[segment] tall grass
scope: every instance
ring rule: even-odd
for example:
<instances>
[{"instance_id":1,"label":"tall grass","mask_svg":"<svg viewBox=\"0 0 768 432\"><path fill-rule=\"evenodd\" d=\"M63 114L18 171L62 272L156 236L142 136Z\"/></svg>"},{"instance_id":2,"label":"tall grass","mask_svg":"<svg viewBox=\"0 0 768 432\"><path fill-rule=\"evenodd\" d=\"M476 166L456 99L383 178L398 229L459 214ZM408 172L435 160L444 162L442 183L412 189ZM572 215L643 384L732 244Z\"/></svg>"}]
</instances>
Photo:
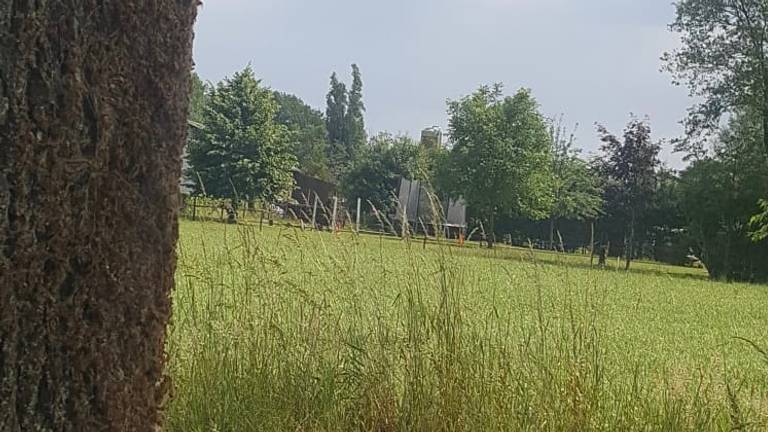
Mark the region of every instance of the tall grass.
<instances>
[{"instance_id":1,"label":"tall grass","mask_svg":"<svg viewBox=\"0 0 768 432\"><path fill-rule=\"evenodd\" d=\"M661 340L652 318L641 332L621 322L632 311L651 318L655 301L670 301L664 293L682 284L681 292L694 293L703 282L660 276L636 276L541 263L533 253L523 260L505 260L483 252L366 237L283 230L184 223L173 320L168 339L169 371L176 387L167 411L169 431L474 431L507 430L556 431L651 431L764 430L768 425L768 372L750 351L727 342L726 334L766 323L762 316L743 321L711 317L714 330L698 329L725 345L709 347L714 355L698 355L701 345L691 340L689 348L652 345ZM767 301L766 291L738 286L743 301ZM680 318L718 306L688 298L699 311L682 311ZM746 334L759 345L765 342L764 327ZM762 309L745 303L744 310L729 311L748 315ZM712 283L707 289L730 289ZM626 293L615 292L626 284ZM649 339L636 341L626 335Z\"/></svg>"}]
</instances>

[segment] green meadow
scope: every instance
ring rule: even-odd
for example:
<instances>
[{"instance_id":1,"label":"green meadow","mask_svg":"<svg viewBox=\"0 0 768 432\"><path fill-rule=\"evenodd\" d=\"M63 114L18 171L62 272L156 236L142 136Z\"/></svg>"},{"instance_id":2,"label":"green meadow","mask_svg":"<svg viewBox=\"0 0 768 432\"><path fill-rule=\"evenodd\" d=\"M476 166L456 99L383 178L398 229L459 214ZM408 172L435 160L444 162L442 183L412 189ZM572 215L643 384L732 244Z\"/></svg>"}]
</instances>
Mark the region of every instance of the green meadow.
<instances>
[{"instance_id":1,"label":"green meadow","mask_svg":"<svg viewBox=\"0 0 768 432\"><path fill-rule=\"evenodd\" d=\"M768 359L759 349L768 346L768 296L767 286L710 282L702 270L664 266L649 262L634 263L631 271L591 268L589 257L501 247L491 250L468 244L462 247L442 241L402 240L382 236L326 233L281 226L243 226L182 221L173 315L167 336L168 372L173 381L173 394L166 408L168 431L679 431L768 430Z\"/></svg>"}]
</instances>

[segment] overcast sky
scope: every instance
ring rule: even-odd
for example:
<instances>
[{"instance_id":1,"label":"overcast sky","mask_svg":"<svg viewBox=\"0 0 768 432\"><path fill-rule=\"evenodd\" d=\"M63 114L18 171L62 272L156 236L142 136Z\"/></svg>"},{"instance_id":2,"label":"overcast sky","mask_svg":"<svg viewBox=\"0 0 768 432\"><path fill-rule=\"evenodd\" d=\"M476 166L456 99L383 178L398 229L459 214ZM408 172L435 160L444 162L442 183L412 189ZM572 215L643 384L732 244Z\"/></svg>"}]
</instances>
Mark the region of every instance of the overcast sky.
<instances>
[{"instance_id":1,"label":"overcast sky","mask_svg":"<svg viewBox=\"0 0 768 432\"><path fill-rule=\"evenodd\" d=\"M421 129L433 125L447 128L446 101L469 94L482 84L503 82L509 94L521 87L531 88L546 116L564 115L568 124L579 124L577 144L589 154L599 147L593 123L600 122L619 134L632 113L650 117L655 139L670 139L682 133L679 124L690 101L684 88L674 87L668 75L660 71L660 54L677 46L677 38L666 30L675 13L670 0L230 0L207 0L199 13L195 43L196 70L206 80L217 81L251 63L257 76L272 88L298 95L313 107L324 110L329 77L333 70L349 82L349 65L356 62L362 69L368 133L386 131L418 137ZM678 155L672 155L667 144L663 157L672 167L681 167Z\"/></svg>"}]
</instances>

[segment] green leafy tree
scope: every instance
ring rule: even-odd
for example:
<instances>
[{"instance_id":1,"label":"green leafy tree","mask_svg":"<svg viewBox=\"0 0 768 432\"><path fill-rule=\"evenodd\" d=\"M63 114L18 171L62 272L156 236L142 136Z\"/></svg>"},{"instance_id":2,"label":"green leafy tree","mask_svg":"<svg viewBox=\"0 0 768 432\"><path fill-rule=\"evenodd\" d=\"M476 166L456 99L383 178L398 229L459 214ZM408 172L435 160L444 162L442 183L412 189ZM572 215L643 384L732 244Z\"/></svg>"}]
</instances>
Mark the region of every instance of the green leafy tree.
<instances>
[{"instance_id":1,"label":"green leafy tree","mask_svg":"<svg viewBox=\"0 0 768 432\"><path fill-rule=\"evenodd\" d=\"M638 239L638 244L645 247L646 256L652 256L654 260L674 265L684 265L690 262L688 258L692 244L691 238L686 228L686 221L681 204L683 199L681 189L679 174L673 170L662 166L657 173L656 189L653 194L653 200L648 204L649 209L643 220L644 232L645 236Z\"/></svg>"},{"instance_id":2,"label":"green leafy tree","mask_svg":"<svg viewBox=\"0 0 768 432\"><path fill-rule=\"evenodd\" d=\"M262 87L249 67L222 81L209 91L202 119L204 128L195 130L189 149L189 159L194 174L191 178L199 178L202 184L197 184L201 190L212 196L272 202L282 199L290 193L293 183L291 171L297 163L291 152L285 128L274 121L278 108L271 91Z\"/></svg>"},{"instance_id":3,"label":"green leafy tree","mask_svg":"<svg viewBox=\"0 0 768 432\"><path fill-rule=\"evenodd\" d=\"M369 144L363 151L362 157L358 158L344 177L342 184L342 190L350 206L355 206L358 198L372 203L379 210L387 213L393 211L397 205L396 194L399 180L404 177L413 179L419 147L409 136L394 136L388 133L381 133L371 139Z\"/></svg>"},{"instance_id":4,"label":"green leafy tree","mask_svg":"<svg viewBox=\"0 0 768 432\"><path fill-rule=\"evenodd\" d=\"M190 91L189 120L198 123L202 121L203 114L206 103L206 95L207 89L205 84L196 72L192 72Z\"/></svg>"},{"instance_id":5,"label":"green leafy tree","mask_svg":"<svg viewBox=\"0 0 768 432\"><path fill-rule=\"evenodd\" d=\"M603 143L602 150L604 155L599 161L599 168L607 183L605 187L606 200L613 215L623 222L625 246L625 267L628 271L636 252L637 229L640 221L645 217L657 186L657 170L661 163L659 159L660 145L651 141L651 129L646 121L633 118L627 126L621 139L610 133L605 127L598 125L598 132Z\"/></svg>"},{"instance_id":6,"label":"green leafy tree","mask_svg":"<svg viewBox=\"0 0 768 432\"><path fill-rule=\"evenodd\" d=\"M422 182L430 186L432 190L440 195L449 195L442 185L445 181L440 178L447 165L449 152L443 144L432 137L426 139L423 135L412 163L411 174L411 178Z\"/></svg>"},{"instance_id":7,"label":"green leafy tree","mask_svg":"<svg viewBox=\"0 0 768 432\"><path fill-rule=\"evenodd\" d=\"M448 174L442 177L448 179L446 186L453 196L462 196L471 209L482 218L489 234L488 243L491 248L495 240L495 221L499 215L512 215L540 219L547 217L553 201L551 167L551 141L545 121L539 112L537 103L528 90L522 89L512 97L504 97L501 83L493 86L483 86L473 94L448 104L450 134L453 145L447 164Z\"/></svg>"},{"instance_id":8,"label":"green leafy tree","mask_svg":"<svg viewBox=\"0 0 768 432\"><path fill-rule=\"evenodd\" d=\"M331 180L331 175L327 159L328 145L325 122L322 113L310 107L296 96L274 91L274 97L278 105L278 111L274 121L286 127L288 134L288 139L293 154L296 158L300 168L305 174L325 180Z\"/></svg>"},{"instance_id":9,"label":"green leafy tree","mask_svg":"<svg viewBox=\"0 0 768 432\"><path fill-rule=\"evenodd\" d=\"M760 128L759 118L748 113L740 113L730 120L728 127L722 131L712 156L705 157L695 162L680 175L682 206L688 222L688 228L696 241L698 252L712 277L748 281L768 281L768 241L752 242L751 236L750 219L761 210L758 204L768 181L768 159L762 150L762 141L755 136L754 129Z\"/></svg>"},{"instance_id":10,"label":"green leafy tree","mask_svg":"<svg viewBox=\"0 0 768 432\"><path fill-rule=\"evenodd\" d=\"M189 107L187 123L191 129L201 129L205 107L207 103L208 86L202 80L197 73L193 71L191 75L189 99ZM195 184L194 173L191 172L188 153L191 140L194 132L190 131L187 136L182 157L182 175L180 179L180 191L184 194L189 194L194 190Z\"/></svg>"},{"instance_id":11,"label":"green leafy tree","mask_svg":"<svg viewBox=\"0 0 768 432\"><path fill-rule=\"evenodd\" d=\"M582 221L595 218L600 214L603 204L602 191L599 178L586 161L579 157L579 150L574 147L574 135L566 133L561 121L550 126L550 131L552 146L552 158L553 192L554 202L550 214L550 249L555 247L554 233L558 220L562 219Z\"/></svg>"},{"instance_id":12,"label":"green leafy tree","mask_svg":"<svg viewBox=\"0 0 768 432\"><path fill-rule=\"evenodd\" d=\"M750 225L754 230L751 234L752 239L756 242L759 242L768 239L768 200L760 200L759 204L761 212L751 218Z\"/></svg>"},{"instance_id":13,"label":"green leafy tree","mask_svg":"<svg viewBox=\"0 0 768 432\"><path fill-rule=\"evenodd\" d=\"M441 180L439 177L442 168L447 165L448 158L450 154L446 148L442 147L427 147L419 145L412 164L411 173L412 179L424 182L432 188L433 190L441 195L446 195L448 191L443 188Z\"/></svg>"},{"instance_id":14,"label":"green leafy tree","mask_svg":"<svg viewBox=\"0 0 768 432\"><path fill-rule=\"evenodd\" d=\"M686 83L693 94L704 101L693 107L686 122L688 137L680 142L679 149L689 151L692 156L701 157L706 153L703 148L701 137L708 137L719 129L719 122L723 114L748 107L755 109L759 117L764 151L768 154L768 109L768 6L764 0L681 0L676 3L677 17L671 26L672 31L680 33L683 47L676 52L665 54L666 68L674 74L676 83Z\"/></svg>"}]
</instances>

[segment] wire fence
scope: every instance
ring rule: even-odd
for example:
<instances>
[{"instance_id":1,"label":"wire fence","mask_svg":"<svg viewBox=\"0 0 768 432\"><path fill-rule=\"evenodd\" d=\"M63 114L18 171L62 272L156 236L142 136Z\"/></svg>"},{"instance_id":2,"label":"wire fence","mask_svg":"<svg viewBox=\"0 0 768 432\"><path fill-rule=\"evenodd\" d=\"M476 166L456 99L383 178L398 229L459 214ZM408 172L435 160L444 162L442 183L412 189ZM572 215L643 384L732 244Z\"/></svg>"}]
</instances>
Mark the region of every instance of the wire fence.
<instances>
[{"instance_id":1,"label":"wire fence","mask_svg":"<svg viewBox=\"0 0 768 432\"><path fill-rule=\"evenodd\" d=\"M448 220L446 208L434 193L420 194L419 210L409 209L409 199L392 195L394 206L386 209L380 209L369 200L357 199L351 203L336 196L331 196L324 201L318 194L310 192L309 197L303 194L289 201L278 204L256 202L235 204L233 200L198 196L185 196L181 216L189 220L206 221L257 226L287 225L305 230L311 230L380 235L404 238L418 238L426 241L437 238L453 241L461 245L470 242L483 246L492 243L542 250L554 250L592 256L593 260L602 262L605 258L600 255L605 247L596 243L594 238L566 244L561 237L555 242L508 233L491 240L481 221L470 224L451 224Z\"/></svg>"},{"instance_id":2,"label":"wire fence","mask_svg":"<svg viewBox=\"0 0 768 432\"><path fill-rule=\"evenodd\" d=\"M309 197L303 196L301 202L295 200L274 205L260 202L235 204L232 200L197 196L188 196L184 198L181 214L183 218L195 221L210 221L261 226L279 224L286 224L304 229L343 232L365 233L401 237L440 237L463 241L467 234L465 225L449 224L436 197L431 197L433 211L427 217L409 218L407 207L402 205L396 199L394 208L380 209L369 200L357 199L351 203L338 197L332 197L327 201L323 201L316 193Z\"/></svg>"}]
</instances>

